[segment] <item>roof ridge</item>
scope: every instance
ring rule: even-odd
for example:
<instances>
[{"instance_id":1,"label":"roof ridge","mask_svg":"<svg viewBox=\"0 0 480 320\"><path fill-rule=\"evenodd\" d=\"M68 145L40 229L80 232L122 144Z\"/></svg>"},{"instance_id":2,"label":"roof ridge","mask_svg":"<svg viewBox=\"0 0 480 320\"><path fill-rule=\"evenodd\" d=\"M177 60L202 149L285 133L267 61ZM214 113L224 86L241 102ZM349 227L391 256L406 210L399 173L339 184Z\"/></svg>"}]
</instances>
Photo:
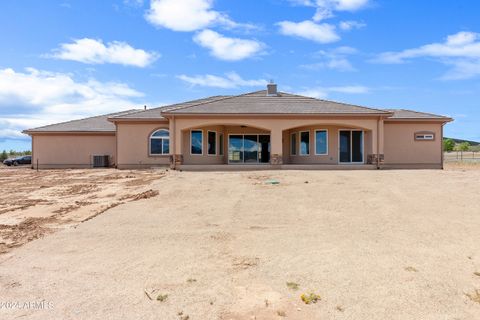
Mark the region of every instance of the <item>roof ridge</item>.
<instances>
[{"instance_id":1,"label":"roof ridge","mask_svg":"<svg viewBox=\"0 0 480 320\"><path fill-rule=\"evenodd\" d=\"M216 96L211 96L209 97L191 100L184 102L180 102L175 104L164 106L158 108L171 108L169 107L173 108L167 111L174 111L183 109L199 105L206 104L211 102L224 100L233 97L233 96L214 95ZM174 106L178 105L187 104L195 101L199 101L201 100L206 100L208 101L202 101L195 104L181 107L174 108ZM218 100L213 98L217 98L218 96ZM214 99L214 100L209 100L210 99Z\"/></svg>"},{"instance_id":2,"label":"roof ridge","mask_svg":"<svg viewBox=\"0 0 480 320\"><path fill-rule=\"evenodd\" d=\"M107 116L107 120L109 115L113 115L128 114L133 113L139 109L130 109L128 110L127 110L116 112L100 115L93 116L77 119L70 120L62 122L50 124L25 130L24 131L28 132L26 131L41 129L46 128L52 126L66 124L78 121L86 120L103 117Z\"/></svg>"},{"instance_id":3,"label":"roof ridge","mask_svg":"<svg viewBox=\"0 0 480 320\"><path fill-rule=\"evenodd\" d=\"M222 96L218 96L219 97L224 97L222 98L216 99L214 100L206 101L191 105L177 108L175 109L169 110L166 112L172 111L183 110L189 108L196 107L194 106L204 105L215 102L222 101L237 97L244 96L250 94L259 92L265 90L258 90L260 91L256 91L242 94L238 95ZM217 97L217 96L213 96L213 97ZM197 100L201 100L203 99L199 99ZM187 103L189 102L185 102L183 103Z\"/></svg>"}]
</instances>

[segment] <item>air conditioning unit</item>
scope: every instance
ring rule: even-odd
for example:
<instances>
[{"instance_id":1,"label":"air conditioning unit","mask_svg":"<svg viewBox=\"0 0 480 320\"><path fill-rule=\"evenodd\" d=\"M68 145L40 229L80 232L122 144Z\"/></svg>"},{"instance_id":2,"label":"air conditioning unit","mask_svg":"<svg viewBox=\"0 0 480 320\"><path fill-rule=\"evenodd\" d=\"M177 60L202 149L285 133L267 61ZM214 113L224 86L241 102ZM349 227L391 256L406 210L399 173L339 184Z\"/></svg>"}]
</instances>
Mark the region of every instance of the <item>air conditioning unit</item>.
<instances>
[{"instance_id":1,"label":"air conditioning unit","mask_svg":"<svg viewBox=\"0 0 480 320\"><path fill-rule=\"evenodd\" d=\"M107 155L93 155L93 166L94 168L103 167L109 167L109 156Z\"/></svg>"}]
</instances>

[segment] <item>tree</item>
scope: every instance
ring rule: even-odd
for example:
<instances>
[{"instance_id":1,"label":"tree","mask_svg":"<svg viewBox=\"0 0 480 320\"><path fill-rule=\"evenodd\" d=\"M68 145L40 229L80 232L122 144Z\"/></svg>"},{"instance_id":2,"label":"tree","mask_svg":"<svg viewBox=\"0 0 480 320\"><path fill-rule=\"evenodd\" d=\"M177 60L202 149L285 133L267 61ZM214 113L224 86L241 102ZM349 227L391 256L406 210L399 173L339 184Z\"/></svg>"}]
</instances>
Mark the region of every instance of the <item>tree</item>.
<instances>
[{"instance_id":1,"label":"tree","mask_svg":"<svg viewBox=\"0 0 480 320\"><path fill-rule=\"evenodd\" d=\"M449 152L453 151L455 146L455 143L453 139L444 139L443 143L444 147L444 151Z\"/></svg>"},{"instance_id":2,"label":"tree","mask_svg":"<svg viewBox=\"0 0 480 320\"><path fill-rule=\"evenodd\" d=\"M0 161L2 162L6 159L8 158L8 152L7 154L6 150L2 150L4 151L0 154Z\"/></svg>"},{"instance_id":3,"label":"tree","mask_svg":"<svg viewBox=\"0 0 480 320\"><path fill-rule=\"evenodd\" d=\"M459 151L468 151L470 146L471 145L467 142L464 142L460 143L458 147Z\"/></svg>"}]
</instances>

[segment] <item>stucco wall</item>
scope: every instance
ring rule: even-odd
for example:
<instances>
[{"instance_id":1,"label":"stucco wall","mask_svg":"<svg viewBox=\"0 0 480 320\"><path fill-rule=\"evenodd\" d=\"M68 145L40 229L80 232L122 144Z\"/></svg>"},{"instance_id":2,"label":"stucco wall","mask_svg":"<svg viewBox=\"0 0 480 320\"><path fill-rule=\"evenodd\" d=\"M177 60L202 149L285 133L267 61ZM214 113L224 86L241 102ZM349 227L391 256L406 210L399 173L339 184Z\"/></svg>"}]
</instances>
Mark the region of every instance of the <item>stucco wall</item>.
<instances>
[{"instance_id":1,"label":"stucco wall","mask_svg":"<svg viewBox=\"0 0 480 320\"><path fill-rule=\"evenodd\" d=\"M113 133L109 135L49 134L36 135L32 136L32 147L33 151L32 160L32 166L36 168L37 160L39 168L87 168L92 166L92 155L110 155L111 166L116 163L115 154L116 143L115 136Z\"/></svg>"},{"instance_id":2,"label":"stucco wall","mask_svg":"<svg viewBox=\"0 0 480 320\"><path fill-rule=\"evenodd\" d=\"M122 123L117 123L117 144L118 148L117 155L118 159L117 164L118 168L142 168L156 166L164 166L169 165L170 162L169 155L157 155L153 156L149 154L149 139L151 134L158 129L169 129L169 125L167 121L162 122L150 123L132 123L128 122Z\"/></svg>"},{"instance_id":3,"label":"stucco wall","mask_svg":"<svg viewBox=\"0 0 480 320\"><path fill-rule=\"evenodd\" d=\"M416 122L412 123L402 122L388 122L386 121L384 125L384 145L385 165L436 165L433 167L441 166L442 160L442 125L439 123L430 123L426 122L422 123ZM430 131L435 133L435 140L431 141L419 141L414 138L415 132L420 132L423 131Z\"/></svg>"}]
</instances>

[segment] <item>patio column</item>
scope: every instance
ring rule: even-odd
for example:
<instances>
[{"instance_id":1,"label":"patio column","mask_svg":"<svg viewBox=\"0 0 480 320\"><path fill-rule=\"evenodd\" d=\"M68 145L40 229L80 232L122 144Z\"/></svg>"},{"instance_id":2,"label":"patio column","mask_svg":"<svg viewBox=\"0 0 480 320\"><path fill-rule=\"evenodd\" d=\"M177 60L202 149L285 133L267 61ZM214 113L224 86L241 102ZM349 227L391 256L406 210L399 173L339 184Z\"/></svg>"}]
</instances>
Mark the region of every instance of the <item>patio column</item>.
<instances>
[{"instance_id":1,"label":"patio column","mask_svg":"<svg viewBox=\"0 0 480 320\"><path fill-rule=\"evenodd\" d=\"M283 164L282 156L283 146L283 132L280 128L275 128L271 130L271 145L270 164L275 165L279 165Z\"/></svg>"},{"instance_id":2,"label":"patio column","mask_svg":"<svg viewBox=\"0 0 480 320\"><path fill-rule=\"evenodd\" d=\"M170 145L170 166L173 170L178 165L183 164L183 156L181 150L182 138L181 140L182 133L181 128L176 127L175 116L171 116L173 117L169 119Z\"/></svg>"}]
</instances>

